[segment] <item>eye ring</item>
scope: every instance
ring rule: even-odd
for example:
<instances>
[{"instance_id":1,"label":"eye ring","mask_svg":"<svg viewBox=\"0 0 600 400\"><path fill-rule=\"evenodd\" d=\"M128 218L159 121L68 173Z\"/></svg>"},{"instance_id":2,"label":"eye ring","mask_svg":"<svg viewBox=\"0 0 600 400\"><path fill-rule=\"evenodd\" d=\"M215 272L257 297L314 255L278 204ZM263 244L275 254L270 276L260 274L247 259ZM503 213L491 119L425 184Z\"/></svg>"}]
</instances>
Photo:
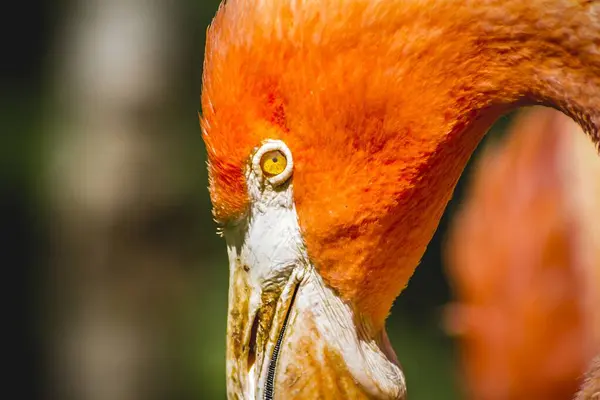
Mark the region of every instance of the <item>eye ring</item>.
<instances>
[{"instance_id":1,"label":"eye ring","mask_svg":"<svg viewBox=\"0 0 600 400\"><path fill-rule=\"evenodd\" d=\"M252 162L254 172L257 176L261 176L273 186L278 186L286 182L291 177L293 170L293 160L291 152L282 140L267 140L258 150L253 157ZM285 166L276 165L267 167L267 170L264 169L265 166L263 158L267 155L272 155L279 154L284 157ZM281 159L277 162L281 163Z\"/></svg>"}]
</instances>

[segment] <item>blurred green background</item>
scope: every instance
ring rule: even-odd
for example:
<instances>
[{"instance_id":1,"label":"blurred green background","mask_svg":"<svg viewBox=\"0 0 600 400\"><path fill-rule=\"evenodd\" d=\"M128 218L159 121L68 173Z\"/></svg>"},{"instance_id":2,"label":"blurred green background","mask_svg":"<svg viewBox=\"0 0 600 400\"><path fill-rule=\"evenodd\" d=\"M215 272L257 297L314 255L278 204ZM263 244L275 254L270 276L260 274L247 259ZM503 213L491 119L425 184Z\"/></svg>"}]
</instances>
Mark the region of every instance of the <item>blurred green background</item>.
<instances>
[{"instance_id":1,"label":"blurred green background","mask_svg":"<svg viewBox=\"0 0 600 400\"><path fill-rule=\"evenodd\" d=\"M16 274L23 296L15 303L26 307L16 318L25 322L23 330L16 332L17 342L24 344L18 368L29 384L19 387L20 398L101 400L202 399L225 399L224 357L228 271L224 241L217 237L210 213L205 153L198 124L198 116L205 31L219 4L216 0L92 0L40 1L14 4L3 33L4 48L0 100L3 131L1 138L2 241L6 247L5 269ZM411 400L456 399L461 397L452 340L441 329L441 307L451 298L442 267L442 247L445 233L468 178L468 167L436 234L407 290L398 298L388 323L389 335L404 368ZM509 119L505 118L494 127L495 136L503 131Z\"/></svg>"}]
</instances>

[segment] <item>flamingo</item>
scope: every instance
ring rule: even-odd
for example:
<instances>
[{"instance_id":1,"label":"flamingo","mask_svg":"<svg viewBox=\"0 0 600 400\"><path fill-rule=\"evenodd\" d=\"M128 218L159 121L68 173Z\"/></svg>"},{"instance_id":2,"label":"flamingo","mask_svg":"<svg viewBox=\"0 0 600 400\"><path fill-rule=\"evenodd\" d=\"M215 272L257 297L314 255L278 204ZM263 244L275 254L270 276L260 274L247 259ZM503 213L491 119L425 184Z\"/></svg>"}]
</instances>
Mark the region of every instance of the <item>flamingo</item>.
<instances>
[{"instance_id":1,"label":"flamingo","mask_svg":"<svg viewBox=\"0 0 600 400\"><path fill-rule=\"evenodd\" d=\"M533 399L560 400L572 398L592 357L600 348L600 287L600 226L595 223L600 205L600 159L578 125L565 115L548 108L535 108L520 115L508 133L506 140L490 145L479 160L464 203L454 219L447 245L447 272L458 300L448 308L448 331L457 335L467 398L483 400Z\"/></svg>"},{"instance_id":2,"label":"flamingo","mask_svg":"<svg viewBox=\"0 0 600 400\"><path fill-rule=\"evenodd\" d=\"M504 113L526 104L542 104L559 109L579 123L597 145L600 138L600 1L574 0L228 0L222 4L208 31L203 76L201 126L209 160L209 184L214 217L227 244L230 272L227 336L227 397L249 399L366 398L405 399L407 391L402 368L388 340L384 325L394 300L406 286L438 224L466 162L489 127Z\"/></svg>"}]
</instances>

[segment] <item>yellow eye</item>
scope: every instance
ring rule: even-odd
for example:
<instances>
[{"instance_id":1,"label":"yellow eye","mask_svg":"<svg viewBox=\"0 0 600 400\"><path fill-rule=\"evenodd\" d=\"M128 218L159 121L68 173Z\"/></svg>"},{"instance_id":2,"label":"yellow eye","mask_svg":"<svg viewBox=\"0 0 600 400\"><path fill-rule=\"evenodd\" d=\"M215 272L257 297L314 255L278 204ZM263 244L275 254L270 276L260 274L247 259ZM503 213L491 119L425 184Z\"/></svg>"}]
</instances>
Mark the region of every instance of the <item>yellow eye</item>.
<instances>
[{"instance_id":1,"label":"yellow eye","mask_svg":"<svg viewBox=\"0 0 600 400\"><path fill-rule=\"evenodd\" d=\"M287 160L285 156L281 151L277 150L273 150L265 153L262 157L260 163L261 168L264 174L268 177L272 177L276 176L280 174L286 169L287 165Z\"/></svg>"}]
</instances>

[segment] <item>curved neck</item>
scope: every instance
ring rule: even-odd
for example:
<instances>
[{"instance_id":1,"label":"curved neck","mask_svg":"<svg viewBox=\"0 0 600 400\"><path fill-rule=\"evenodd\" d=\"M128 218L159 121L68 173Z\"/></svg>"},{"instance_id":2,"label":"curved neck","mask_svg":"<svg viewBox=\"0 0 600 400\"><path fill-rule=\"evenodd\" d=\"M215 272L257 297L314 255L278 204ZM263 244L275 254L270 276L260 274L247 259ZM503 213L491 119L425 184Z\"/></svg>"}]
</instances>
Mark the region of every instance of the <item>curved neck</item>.
<instances>
[{"instance_id":1,"label":"curved neck","mask_svg":"<svg viewBox=\"0 0 600 400\"><path fill-rule=\"evenodd\" d=\"M486 62L482 65L490 67L480 73L477 89L492 102L512 105L529 104L541 104L559 109L579 123L597 144L600 139L600 3L593 1L558 0L554 2L541 1L521 2L514 1L502 2L503 12L499 13L496 7L483 7L476 17L482 19L476 28L482 34L476 45L481 51L481 56Z\"/></svg>"},{"instance_id":2,"label":"curved neck","mask_svg":"<svg viewBox=\"0 0 600 400\"><path fill-rule=\"evenodd\" d=\"M439 29L441 34L428 40L426 46L430 53L425 57L417 57L422 66L439 64L438 71L432 72L432 79L439 79L449 98L445 106L451 105L458 123L457 131L464 127L462 115L499 115L511 108L526 105L540 104L556 108L573 118L598 144L600 127L600 2L581 0L533 0L529 1L515 0L432 0L432 6L449 15L445 21L435 20L415 24L414 31Z\"/></svg>"},{"instance_id":3,"label":"curved neck","mask_svg":"<svg viewBox=\"0 0 600 400\"><path fill-rule=\"evenodd\" d=\"M597 145L600 141L600 6L599 2L568 0L543 1L539 0L431 0L432 7L443 19L431 15L402 19L393 33L406 30L409 36L422 38L416 51L409 44L398 48L399 69L407 92L414 93L411 110L427 110L420 115L410 114L405 117L419 141L402 145L400 157L413 151L420 157L401 161L407 165L406 170L418 170L418 174L404 177L408 182L395 208L391 209L385 219L390 222L375 233L385 238L395 236L398 248L403 248L401 265L382 269L381 281L392 282L360 300L361 306L372 313L377 324L383 322L395 298L408 281L433 235L456 184L468 160L485 133L501 115L512 109L527 105L540 104L559 109L579 123Z\"/></svg>"}]
</instances>

